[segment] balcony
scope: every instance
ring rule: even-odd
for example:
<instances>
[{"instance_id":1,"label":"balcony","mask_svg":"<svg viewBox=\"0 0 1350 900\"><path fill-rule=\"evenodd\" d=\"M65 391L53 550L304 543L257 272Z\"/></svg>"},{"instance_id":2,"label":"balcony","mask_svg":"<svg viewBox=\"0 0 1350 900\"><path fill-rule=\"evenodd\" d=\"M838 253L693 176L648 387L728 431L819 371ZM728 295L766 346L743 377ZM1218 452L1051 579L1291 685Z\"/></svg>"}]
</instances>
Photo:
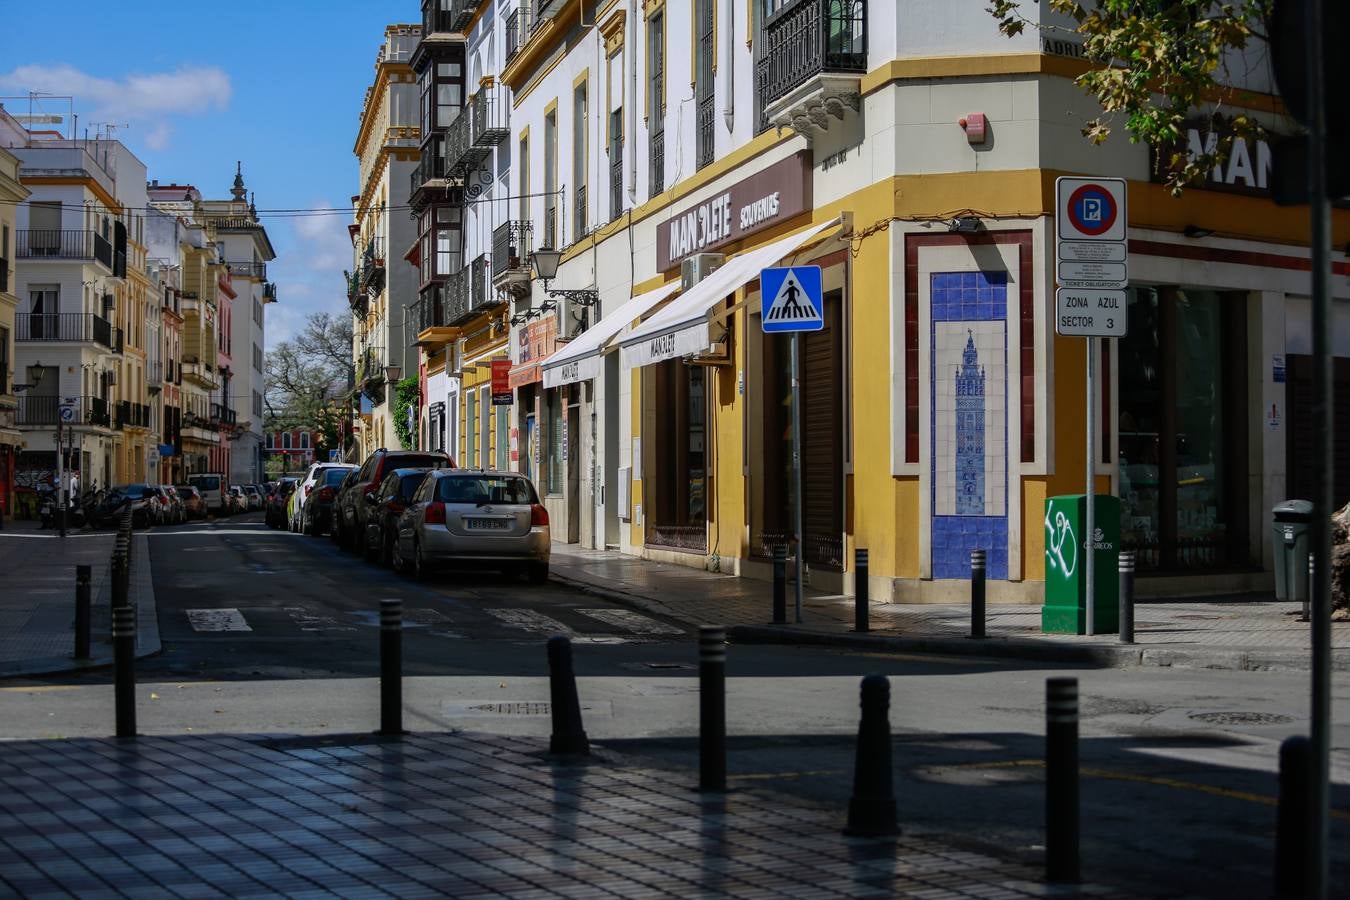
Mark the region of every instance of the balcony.
<instances>
[{"instance_id":1,"label":"balcony","mask_svg":"<svg viewBox=\"0 0 1350 900\"><path fill-rule=\"evenodd\" d=\"M763 115L761 126L789 126L807 137L828 131L831 118L842 121L848 113L857 113L861 105L860 83L867 66L867 0L796 0L769 17L765 24L765 53L756 66L756 86Z\"/></svg>"},{"instance_id":2,"label":"balcony","mask_svg":"<svg viewBox=\"0 0 1350 900\"><path fill-rule=\"evenodd\" d=\"M164 363L160 360L151 360L146 363L145 372L146 388L151 393L159 393L162 389L164 380L163 376L164 368Z\"/></svg>"},{"instance_id":3,"label":"balcony","mask_svg":"<svg viewBox=\"0 0 1350 900\"><path fill-rule=\"evenodd\" d=\"M505 59L508 64L527 42L531 32L532 12L528 2L512 12L506 20L505 35Z\"/></svg>"},{"instance_id":4,"label":"balcony","mask_svg":"<svg viewBox=\"0 0 1350 900\"><path fill-rule=\"evenodd\" d=\"M62 398L55 396L44 396L25 393L18 396L17 401L16 422L18 426L40 427L47 426L54 427L58 424L60 408L63 404ZM111 427L108 401L98 397L84 396L75 398L75 413L74 424L88 426Z\"/></svg>"},{"instance_id":5,"label":"balcony","mask_svg":"<svg viewBox=\"0 0 1350 900\"><path fill-rule=\"evenodd\" d=\"M98 315L86 313L18 313L15 318L16 330L15 341L22 342L67 343L94 343L121 352L121 329L113 329L110 322Z\"/></svg>"},{"instance_id":6,"label":"balcony","mask_svg":"<svg viewBox=\"0 0 1350 900\"><path fill-rule=\"evenodd\" d=\"M364 317L367 311L368 299L365 291L361 289L359 273L354 274L350 272L344 271L344 279L349 305L354 314Z\"/></svg>"},{"instance_id":7,"label":"balcony","mask_svg":"<svg viewBox=\"0 0 1350 900\"><path fill-rule=\"evenodd\" d=\"M471 305L471 271L466 267L448 277L443 284L444 291L446 324L452 326L460 326L473 317Z\"/></svg>"},{"instance_id":8,"label":"balcony","mask_svg":"<svg viewBox=\"0 0 1350 900\"><path fill-rule=\"evenodd\" d=\"M450 0L448 16L452 31L463 32L472 21L482 0Z\"/></svg>"},{"instance_id":9,"label":"balcony","mask_svg":"<svg viewBox=\"0 0 1350 900\"><path fill-rule=\"evenodd\" d=\"M577 185L575 193L574 212L574 240L581 240L588 232L588 199L588 193L586 184Z\"/></svg>"},{"instance_id":10,"label":"balcony","mask_svg":"<svg viewBox=\"0 0 1350 900\"><path fill-rule=\"evenodd\" d=\"M210 403L210 421L217 426L234 426L237 421L237 415L236 411L222 404L216 403Z\"/></svg>"},{"instance_id":11,"label":"balcony","mask_svg":"<svg viewBox=\"0 0 1350 900\"><path fill-rule=\"evenodd\" d=\"M260 262L226 262L226 266L232 277L253 279L260 281L265 281L267 277L267 270L266 263Z\"/></svg>"},{"instance_id":12,"label":"balcony","mask_svg":"<svg viewBox=\"0 0 1350 900\"><path fill-rule=\"evenodd\" d=\"M615 142L611 151L610 168L610 221L616 220L624 212L624 167L623 142L620 140Z\"/></svg>"},{"instance_id":13,"label":"balcony","mask_svg":"<svg viewBox=\"0 0 1350 900\"><path fill-rule=\"evenodd\" d=\"M478 255L468 267L470 290L469 300L470 308L476 313L498 306L504 301L493 288L490 281L490 258L486 255Z\"/></svg>"},{"instance_id":14,"label":"balcony","mask_svg":"<svg viewBox=\"0 0 1350 900\"><path fill-rule=\"evenodd\" d=\"M446 144L446 170L450 177L463 177L474 170L490 155L492 148L502 141L508 133L509 117L503 89L494 86L480 88L468 101L447 131Z\"/></svg>"},{"instance_id":15,"label":"balcony","mask_svg":"<svg viewBox=\"0 0 1350 900\"><path fill-rule=\"evenodd\" d=\"M664 131L651 133L649 140L649 174L650 184L649 197L655 197L664 191L665 162Z\"/></svg>"},{"instance_id":16,"label":"balcony","mask_svg":"<svg viewBox=\"0 0 1350 900\"><path fill-rule=\"evenodd\" d=\"M494 229L491 259L492 284L495 289L508 291L517 297L529 296L530 290L530 255L533 250L532 222L525 220L510 220Z\"/></svg>"},{"instance_id":17,"label":"balcony","mask_svg":"<svg viewBox=\"0 0 1350 900\"><path fill-rule=\"evenodd\" d=\"M120 428L127 427L148 429L150 425L150 406L143 404L139 404L128 401L122 401L117 404L114 422L114 428Z\"/></svg>"},{"instance_id":18,"label":"balcony","mask_svg":"<svg viewBox=\"0 0 1350 900\"><path fill-rule=\"evenodd\" d=\"M383 242L381 238L375 237L368 241L361 255L360 265L357 275L357 284L361 291L377 295L383 288L385 281L385 259Z\"/></svg>"},{"instance_id":19,"label":"balcony","mask_svg":"<svg viewBox=\"0 0 1350 900\"><path fill-rule=\"evenodd\" d=\"M16 233L16 257L22 259L39 259L96 261L113 271L113 251L111 242L93 230L20 229Z\"/></svg>"},{"instance_id":20,"label":"balcony","mask_svg":"<svg viewBox=\"0 0 1350 900\"><path fill-rule=\"evenodd\" d=\"M263 303L273 303L277 302L277 285L273 282L268 282L263 285L262 299Z\"/></svg>"},{"instance_id":21,"label":"balcony","mask_svg":"<svg viewBox=\"0 0 1350 900\"><path fill-rule=\"evenodd\" d=\"M189 383L208 390L218 388L218 383L213 366L196 357L190 356L184 356L179 368L181 379L186 379Z\"/></svg>"}]
</instances>

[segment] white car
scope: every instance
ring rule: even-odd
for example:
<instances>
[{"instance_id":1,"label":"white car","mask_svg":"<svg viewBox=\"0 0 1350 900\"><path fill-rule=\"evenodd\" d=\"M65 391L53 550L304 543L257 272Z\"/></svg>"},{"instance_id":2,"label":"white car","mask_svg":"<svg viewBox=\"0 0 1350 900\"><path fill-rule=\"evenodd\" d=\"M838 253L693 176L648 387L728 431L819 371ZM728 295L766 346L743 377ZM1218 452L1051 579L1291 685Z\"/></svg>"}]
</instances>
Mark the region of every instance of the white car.
<instances>
[{"instance_id":1,"label":"white car","mask_svg":"<svg viewBox=\"0 0 1350 900\"><path fill-rule=\"evenodd\" d=\"M325 470L336 469L347 471L357 468L353 465L341 463L315 463L310 466L305 475L299 482L294 493L293 513L290 519L289 527L292 532L300 532L304 523L303 510L306 500L313 491L319 489L315 486L321 479Z\"/></svg>"},{"instance_id":2,"label":"white car","mask_svg":"<svg viewBox=\"0 0 1350 900\"><path fill-rule=\"evenodd\" d=\"M205 504L206 510L217 515L226 515L232 510L227 499L228 488L224 483L223 476L216 474L188 474L187 483L199 491Z\"/></svg>"}]
</instances>

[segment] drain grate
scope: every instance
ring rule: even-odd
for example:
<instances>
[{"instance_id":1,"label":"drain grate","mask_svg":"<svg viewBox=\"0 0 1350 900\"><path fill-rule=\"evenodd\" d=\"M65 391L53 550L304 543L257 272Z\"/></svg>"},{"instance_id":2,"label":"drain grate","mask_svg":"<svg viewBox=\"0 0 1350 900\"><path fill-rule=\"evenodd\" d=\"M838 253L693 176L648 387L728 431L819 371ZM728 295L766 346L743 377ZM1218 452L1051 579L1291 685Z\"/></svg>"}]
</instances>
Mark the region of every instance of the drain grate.
<instances>
[{"instance_id":1,"label":"drain grate","mask_svg":"<svg viewBox=\"0 0 1350 900\"><path fill-rule=\"evenodd\" d=\"M1213 725L1238 726L1257 726L1286 724L1293 721L1292 717L1280 714L1248 711L1226 711L1220 712L1189 713L1190 719Z\"/></svg>"},{"instance_id":2,"label":"drain grate","mask_svg":"<svg viewBox=\"0 0 1350 900\"><path fill-rule=\"evenodd\" d=\"M522 715L526 716L539 715L549 715L551 708L550 701L504 701L503 702L485 703L469 707L470 710L491 715Z\"/></svg>"}]
</instances>

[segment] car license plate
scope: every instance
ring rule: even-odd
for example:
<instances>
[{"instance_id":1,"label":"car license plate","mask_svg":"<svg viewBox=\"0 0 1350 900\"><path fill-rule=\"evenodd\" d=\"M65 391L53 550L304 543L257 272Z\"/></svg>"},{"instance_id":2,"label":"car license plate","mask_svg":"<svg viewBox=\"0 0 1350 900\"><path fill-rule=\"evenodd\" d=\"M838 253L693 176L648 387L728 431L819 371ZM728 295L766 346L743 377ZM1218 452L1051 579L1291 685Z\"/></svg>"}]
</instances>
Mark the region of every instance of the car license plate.
<instances>
[{"instance_id":1,"label":"car license plate","mask_svg":"<svg viewBox=\"0 0 1350 900\"><path fill-rule=\"evenodd\" d=\"M506 520L477 518L468 518L464 520L466 528L472 530L505 530L509 528L509 524Z\"/></svg>"}]
</instances>

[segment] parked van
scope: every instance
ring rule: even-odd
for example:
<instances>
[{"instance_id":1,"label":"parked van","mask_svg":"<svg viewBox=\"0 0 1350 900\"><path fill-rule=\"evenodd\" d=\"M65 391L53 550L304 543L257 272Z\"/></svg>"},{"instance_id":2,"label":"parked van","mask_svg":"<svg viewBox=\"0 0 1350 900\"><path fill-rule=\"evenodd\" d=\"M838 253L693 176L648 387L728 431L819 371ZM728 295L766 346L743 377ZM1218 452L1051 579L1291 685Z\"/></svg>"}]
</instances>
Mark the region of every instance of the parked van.
<instances>
[{"instance_id":1,"label":"parked van","mask_svg":"<svg viewBox=\"0 0 1350 900\"><path fill-rule=\"evenodd\" d=\"M197 489L202 495L207 511L219 515L226 515L231 511L227 506L226 487L223 476L218 474L188 474L187 483Z\"/></svg>"}]
</instances>

